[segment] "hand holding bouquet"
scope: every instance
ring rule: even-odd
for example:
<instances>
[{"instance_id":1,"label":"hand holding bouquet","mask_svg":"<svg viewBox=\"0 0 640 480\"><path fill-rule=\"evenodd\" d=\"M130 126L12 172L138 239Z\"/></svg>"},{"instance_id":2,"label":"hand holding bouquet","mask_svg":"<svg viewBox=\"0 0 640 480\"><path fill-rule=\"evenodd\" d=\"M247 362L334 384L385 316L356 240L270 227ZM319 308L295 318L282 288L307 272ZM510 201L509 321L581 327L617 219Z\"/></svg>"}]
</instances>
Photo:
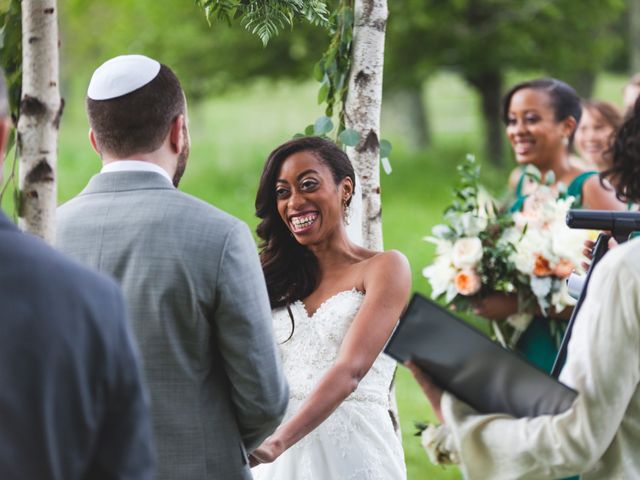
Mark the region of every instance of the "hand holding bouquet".
<instances>
[{"instance_id":1,"label":"hand holding bouquet","mask_svg":"<svg viewBox=\"0 0 640 480\"><path fill-rule=\"evenodd\" d=\"M554 181L549 177L547 184L541 184L539 171L533 170L527 174L535 180L520 212L511 213L488 195L479 184L479 170L472 156L468 156L466 162L460 166L461 184L455 191L455 199L445 212L445 224L434 227L428 241L436 244L436 257L433 263L422 271L431 283L433 298L443 298L445 303L461 311L470 310L472 301L496 293L517 295L517 310L499 325L493 322L496 337L505 345L513 347L537 311L546 316L550 311L559 312L575 303L568 293L565 280L574 270L581 272L582 248L588 234L584 231L572 230L565 225L565 216L573 201L572 197L564 197L549 186Z\"/></svg>"}]
</instances>

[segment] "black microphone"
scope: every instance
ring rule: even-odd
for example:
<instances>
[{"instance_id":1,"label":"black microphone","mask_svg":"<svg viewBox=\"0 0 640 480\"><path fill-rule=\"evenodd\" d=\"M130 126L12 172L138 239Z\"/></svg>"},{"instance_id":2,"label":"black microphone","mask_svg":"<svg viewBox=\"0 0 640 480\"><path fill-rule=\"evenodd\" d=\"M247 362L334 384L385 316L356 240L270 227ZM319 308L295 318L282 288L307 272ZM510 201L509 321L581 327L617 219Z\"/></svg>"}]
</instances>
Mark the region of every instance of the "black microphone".
<instances>
[{"instance_id":1,"label":"black microphone","mask_svg":"<svg viewBox=\"0 0 640 480\"><path fill-rule=\"evenodd\" d=\"M585 229L610 231L618 243L622 243L628 240L630 234L635 231L640 231L640 212L593 210L584 210L572 209L567 212L566 219L567 226L574 229Z\"/></svg>"}]
</instances>

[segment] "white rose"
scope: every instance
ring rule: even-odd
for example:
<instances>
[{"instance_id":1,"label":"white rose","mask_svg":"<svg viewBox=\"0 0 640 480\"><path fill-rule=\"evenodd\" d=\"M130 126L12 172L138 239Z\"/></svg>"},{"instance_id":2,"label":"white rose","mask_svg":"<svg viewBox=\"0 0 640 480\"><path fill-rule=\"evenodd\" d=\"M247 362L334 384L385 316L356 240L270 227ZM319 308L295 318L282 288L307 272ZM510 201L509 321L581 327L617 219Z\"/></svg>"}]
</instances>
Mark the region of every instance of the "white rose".
<instances>
[{"instance_id":1,"label":"white rose","mask_svg":"<svg viewBox=\"0 0 640 480\"><path fill-rule=\"evenodd\" d=\"M429 281L432 288L432 298L436 299L437 298L444 293L449 293L453 285L453 280L456 273L448 257L440 257L431 265L423 269L422 273Z\"/></svg>"},{"instance_id":2,"label":"white rose","mask_svg":"<svg viewBox=\"0 0 640 480\"><path fill-rule=\"evenodd\" d=\"M470 236L475 236L485 230L488 222L486 218L475 215L471 213L464 213L460 218L460 222L462 231L465 235Z\"/></svg>"},{"instance_id":3,"label":"white rose","mask_svg":"<svg viewBox=\"0 0 640 480\"><path fill-rule=\"evenodd\" d=\"M550 235L553 252L556 258L569 260L579 270L581 270L581 262L584 261L583 251L584 247L584 241L589 238L588 232L584 230L569 229L565 224L556 224Z\"/></svg>"},{"instance_id":4,"label":"white rose","mask_svg":"<svg viewBox=\"0 0 640 480\"><path fill-rule=\"evenodd\" d=\"M449 226L441 224L437 224L439 225L435 225L432 229L432 233L436 238L441 239L446 238L446 236L451 234L451 229Z\"/></svg>"},{"instance_id":5,"label":"white rose","mask_svg":"<svg viewBox=\"0 0 640 480\"><path fill-rule=\"evenodd\" d=\"M512 254L510 259L514 263L517 270L527 275L532 274L535 261L535 254L545 250L545 246L547 242L541 232L534 229L529 228L524 235L518 233L520 236L519 240L512 241L516 247L516 251ZM514 235L510 231L509 235Z\"/></svg>"},{"instance_id":6,"label":"white rose","mask_svg":"<svg viewBox=\"0 0 640 480\"><path fill-rule=\"evenodd\" d=\"M452 255L452 261L455 267L462 269L465 268L473 268L481 260L483 253L482 244L479 238L475 237L465 237L457 240L453 246Z\"/></svg>"}]
</instances>

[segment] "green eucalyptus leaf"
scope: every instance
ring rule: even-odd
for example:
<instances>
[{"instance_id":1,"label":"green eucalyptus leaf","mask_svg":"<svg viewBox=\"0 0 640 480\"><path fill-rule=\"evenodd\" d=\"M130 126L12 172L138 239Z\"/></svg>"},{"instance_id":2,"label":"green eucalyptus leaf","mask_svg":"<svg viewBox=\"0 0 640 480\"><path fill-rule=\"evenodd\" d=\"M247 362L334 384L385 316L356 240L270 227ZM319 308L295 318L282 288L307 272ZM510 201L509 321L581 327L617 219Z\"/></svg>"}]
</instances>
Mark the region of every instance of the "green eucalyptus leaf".
<instances>
[{"instance_id":1,"label":"green eucalyptus leaf","mask_svg":"<svg viewBox=\"0 0 640 480\"><path fill-rule=\"evenodd\" d=\"M325 76L324 68L324 64L322 60L321 60L315 64L313 70L313 76L315 80L319 82L323 81L323 77Z\"/></svg>"},{"instance_id":2,"label":"green eucalyptus leaf","mask_svg":"<svg viewBox=\"0 0 640 480\"><path fill-rule=\"evenodd\" d=\"M317 98L317 102L319 105L326 101L329 93L330 87L329 83L323 83L320 88L318 92Z\"/></svg>"},{"instance_id":3,"label":"green eucalyptus leaf","mask_svg":"<svg viewBox=\"0 0 640 480\"><path fill-rule=\"evenodd\" d=\"M315 132L314 125L309 125L305 128L304 132L305 136L311 136L315 134Z\"/></svg>"},{"instance_id":4,"label":"green eucalyptus leaf","mask_svg":"<svg viewBox=\"0 0 640 480\"><path fill-rule=\"evenodd\" d=\"M387 175L390 175L392 172L392 168L388 157L382 157L381 160L382 167L384 171Z\"/></svg>"},{"instance_id":5,"label":"green eucalyptus leaf","mask_svg":"<svg viewBox=\"0 0 640 480\"><path fill-rule=\"evenodd\" d=\"M391 144L388 140L382 139L380 142L380 154L379 152L380 158L388 158L390 155L392 149L392 145Z\"/></svg>"},{"instance_id":6,"label":"green eucalyptus leaf","mask_svg":"<svg viewBox=\"0 0 640 480\"><path fill-rule=\"evenodd\" d=\"M556 178L555 173L551 170L550 170L545 174L544 183L545 185L549 186L554 184L556 180Z\"/></svg>"},{"instance_id":7,"label":"green eucalyptus leaf","mask_svg":"<svg viewBox=\"0 0 640 480\"><path fill-rule=\"evenodd\" d=\"M347 30L351 31L351 28L348 28L353 26L354 18L353 10L349 8L344 8L343 13L342 11L343 23L345 27L347 27Z\"/></svg>"},{"instance_id":8,"label":"green eucalyptus leaf","mask_svg":"<svg viewBox=\"0 0 640 480\"><path fill-rule=\"evenodd\" d=\"M329 75L331 75L335 74L338 70L338 63L335 57L334 55L334 57L330 63L329 64L327 70L326 70Z\"/></svg>"},{"instance_id":9,"label":"green eucalyptus leaf","mask_svg":"<svg viewBox=\"0 0 640 480\"><path fill-rule=\"evenodd\" d=\"M353 147L357 145L360 140L360 133L352 129L345 129L339 134L338 138L340 142L347 146Z\"/></svg>"},{"instance_id":10,"label":"green eucalyptus leaf","mask_svg":"<svg viewBox=\"0 0 640 480\"><path fill-rule=\"evenodd\" d=\"M333 124L332 119L326 116L322 116L317 119L313 127L313 133L316 135L325 135L333 129Z\"/></svg>"},{"instance_id":11,"label":"green eucalyptus leaf","mask_svg":"<svg viewBox=\"0 0 640 480\"><path fill-rule=\"evenodd\" d=\"M331 117L333 116L333 102L329 102L331 103L328 103L327 107L325 110L325 112L326 116Z\"/></svg>"},{"instance_id":12,"label":"green eucalyptus leaf","mask_svg":"<svg viewBox=\"0 0 640 480\"><path fill-rule=\"evenodd\" d=\"M306 135L302 133L297 133L292 137L294 140L306 137Z\"/></svg>"}]
</instances>

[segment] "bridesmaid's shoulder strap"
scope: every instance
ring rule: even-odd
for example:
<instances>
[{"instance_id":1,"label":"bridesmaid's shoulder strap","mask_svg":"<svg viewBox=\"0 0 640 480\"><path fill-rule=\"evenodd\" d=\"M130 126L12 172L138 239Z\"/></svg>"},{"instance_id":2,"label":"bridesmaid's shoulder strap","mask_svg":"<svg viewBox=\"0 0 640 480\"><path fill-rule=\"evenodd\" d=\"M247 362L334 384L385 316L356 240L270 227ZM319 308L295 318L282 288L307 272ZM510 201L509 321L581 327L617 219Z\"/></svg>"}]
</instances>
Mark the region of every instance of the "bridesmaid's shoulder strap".
<instances>
[{"instance_id":1,"label":"bridesmaid's shoulder strap","mask_svg":"<svg viewBox=\"0 0 640 480\"><path fill-rule=\"evenodd\" d=\"M581 195L583 186L585 181L593 175L597 175L598 171L585 171L580 174L573 179L567 188L567 194L571 196L575 196L576 197Z\"/></svg>"}]
</instances>

